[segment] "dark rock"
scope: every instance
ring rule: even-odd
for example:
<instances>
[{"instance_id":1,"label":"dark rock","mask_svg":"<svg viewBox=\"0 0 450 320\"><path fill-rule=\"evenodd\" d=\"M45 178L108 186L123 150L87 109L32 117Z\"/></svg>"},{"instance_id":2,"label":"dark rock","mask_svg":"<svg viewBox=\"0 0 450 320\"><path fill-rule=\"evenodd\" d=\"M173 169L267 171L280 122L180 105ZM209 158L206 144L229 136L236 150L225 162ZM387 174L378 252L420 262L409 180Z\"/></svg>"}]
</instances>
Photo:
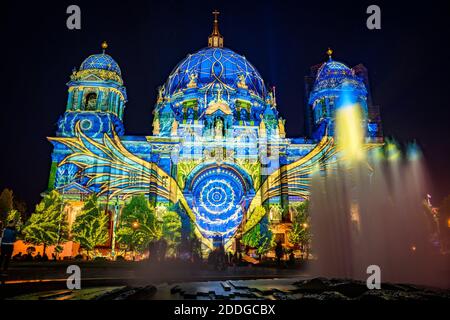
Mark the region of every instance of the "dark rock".
<instances>
[{"instance_id":1,"label":"dark rock","mask_svg":"<svg viewBox=\"0 0 450 320\"><path fill-rule=\"evenodd\" d=\"M312 279L294 283L294 285L298 287L298 290L294 290L292 291L298 292L319 293L320 293L327 290L328 286L326 279L320 278L314 278Z\"/></svg>"},{"instance_id":2,"label":"dark rock","mask_svg":"<svg viewBox=\"0 0 450 320\"><path fill-rule=\"evenodd\" d=\"M350 299L345 295L339 292L335 291L327 291L320 294L319 300L333 301L337 301L348 300Z\"/></svg>"},{"instance_id":3,"label":"dark rock","mask_svg":"<svg viewBox=\"0 0 450 320\"><path fill-rule=\"evenodd\" d=\"M342 283L334 284L330 286L329 287L330 290L338 292L346 296L351 298L355 298L360 296L364 293L369 290L366 285L360 282L354 281L350 282L346 282Z\"/></svg>"},{"instance_id":4,"label":"dark rock","mask_svg":"<svg viewBox=\"0 0 450 320\"><path fill-rule=\"evenodd\" d=\"M358 299L358 300L366 302L374 302L387 301L391 300L389 294L382 290L368 290L368 291L361 295Z\"/></svg>"},{"instance_id":5,"label":"dark rock","mask_svg":"<svg viewBox=\"0 0 450 320\"><path fill-rule=\"evenodd\" d=\"M170 293L173 294L177 293L181 291L181 288L177 285L176 285L170 289Z\"/></svg>"},{"instance_id":6,"label":"dark rock","mask_svg":"<svg viewBox=\"0 0 450 320\"><path fill-rule=\"evenodd\" d=\"M151 285L150 285L143 288L140 288L133 293L127 296L129 297L125 298L128 300L148 300L155 294L157 290L155 286Z\"/></svg>"}]
</instances>

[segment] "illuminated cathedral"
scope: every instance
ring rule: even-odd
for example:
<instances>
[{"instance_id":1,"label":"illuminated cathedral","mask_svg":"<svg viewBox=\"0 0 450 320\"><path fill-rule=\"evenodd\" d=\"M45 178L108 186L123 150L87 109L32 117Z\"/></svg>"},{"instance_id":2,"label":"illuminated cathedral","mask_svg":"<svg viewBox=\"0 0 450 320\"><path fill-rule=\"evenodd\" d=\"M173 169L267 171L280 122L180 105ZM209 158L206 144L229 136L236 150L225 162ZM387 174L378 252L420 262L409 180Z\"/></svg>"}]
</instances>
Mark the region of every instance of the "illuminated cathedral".
<instances>
[{"instance_id":1,"label":"illuminated cathedral","mask_svg":"<svg viewBox=\"0 0 450 320\"><path fill-rule=\"evenodd\" d=\"M326 166L334 161L337 152L333 142L335 110L345 103L357 103L361 108L367 143L378 143L381 138L381 128L378 109L372 104L368 90L367 70L361 65L351 68L333 59L329 48L327 61L311 68L311 74L305 77L307 100L305 119L308 134L306 138L287 138L285 130L285 120L279 114L274 88L268 88L260 74L244 56L224 47L224 39L219 31L217 16L215 12L213 31L208 40L208 46L188 56L177 65L159 90L153 113L153 134L149 136L128 136L124 127L123 116L126 110L127 94L119 65L107 52L107 43L102 44L103 52L86 58L69 79L66 112L58 119L56 136L48 138L54 146L48 190L57 189L65 201L69 222L73 222L88 195L97 194L101 203L105 205L111 217L110 247L114 245L114 231L120 218L120 210L132 195L144 194L159 211L169 207L180 215L184 234L194 232L201 241L205 249L213 249L217 238L230 251L236 250L240 238L266 216L277 239L287 242L285 234L290 227L289 205L303 201L309 197L309 177L314 166ZM263 206L264 211L254 209Z\"/></svg>"}]
</instances>

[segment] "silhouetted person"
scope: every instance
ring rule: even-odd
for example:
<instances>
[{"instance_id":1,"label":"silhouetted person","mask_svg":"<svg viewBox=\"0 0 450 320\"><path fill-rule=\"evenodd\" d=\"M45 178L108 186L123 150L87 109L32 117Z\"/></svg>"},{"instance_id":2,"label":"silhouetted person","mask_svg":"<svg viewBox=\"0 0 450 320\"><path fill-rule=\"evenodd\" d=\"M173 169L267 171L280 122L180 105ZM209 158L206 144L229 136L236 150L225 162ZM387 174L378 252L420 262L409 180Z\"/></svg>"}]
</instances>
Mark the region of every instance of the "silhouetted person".
<instances>
[{"instance_id":1,"label":"silhouetted person","mask_svg":"<svg viewBox=\"0 0 450 320\"><path fill-rule=\"evenodd\" d=\"M167 248L167 242L163 239L161 239L159 245L158 251L159 259L160 262L163 262L165 259Z\"/></svg>"},{"instance_id":2,"label":"silhouetted person","mask_svg":"<svg viewBox=\"0 0 450 320\"><path fill-rule=\"evenodd\" d=\"M279 266L281 262L281 259L283 255L283 249L281 241L278 241L275 248L275 253L277 261L277 265Z\"/></svg>"},{"instance_id":3,"label":"silhouetted person","mask_svg":"<svg viewBox=\"0 0 450 320\"><path fill-rule=\"evenodd\" d=\"M158 243L154 241L150 241L152 242L149 242L148 247L149 254L148 259L149 262L154 262L158 259L157 252L158 251L157 248Z\"/></svg>"},{"instance_id":4,"label":"silhouetted person","mask_svg":"<svg viewBox=\"0 0 450 320\"><path fill-rule=\"evenodd\" d=\"M20 252L18 253L11 258L15 261L21 261L23 258L22 253Z\"/></svg>"},{"instance_id":5,"label":"silhouetted person","mask_svg":"<svg viewBox=\"0 0 450 320\"><path fill-rule=\"evenodd\" d=\"M232 261L234 265L237 265L239 261L238 258L238 254L235 250L235 252L233 256Z\"/></svg>"},{"instance_id":6,"label":"silhouetted person","mask_svg":"<svg viewBox=\"0 0 450 320\"><path fill-rule=\"evenodd\" d=\"M289 254L289 261L290 265L293 265L291 266L295 265L295 256L294 251L290 251L292 252Z\"/></svg>"},{"instance_id":7,"label":"silhouetted person","mask_svg":"<svg viewBox=\"0 0 450 320\"><path fill-rule=\"evenodd\" d=\"M8 268L9 264L14 248L14 244L16 240L17 235L17 231L15 227L15 224L13 220L11 220L3 231L1 242L0 264L0 268L3 267L3 271L6 272Z\"/></svg>"},{"instance_id":8,"label":"silhouetted person","mask_svg":"<svg viewBox=\"0 0 450 320\"><path fill-rule=\"evenodd\" d=\"M225 253L224 246L222 245L220 245L220 247L216 249L215 264L215 268L218 270L223 270L226 268L227 262L227 254Z\"/></svg>"},{"instance_id":9,"label":"silhouetted person","mask_svg":"<svg viewBox=\"0 0 450 320\"><path fill-rule=\"evenodd\" d=\"M40 253L39 251L35 257L35 260L38 261L42 261L42 257Z\"/></svg>"}]
</instances>

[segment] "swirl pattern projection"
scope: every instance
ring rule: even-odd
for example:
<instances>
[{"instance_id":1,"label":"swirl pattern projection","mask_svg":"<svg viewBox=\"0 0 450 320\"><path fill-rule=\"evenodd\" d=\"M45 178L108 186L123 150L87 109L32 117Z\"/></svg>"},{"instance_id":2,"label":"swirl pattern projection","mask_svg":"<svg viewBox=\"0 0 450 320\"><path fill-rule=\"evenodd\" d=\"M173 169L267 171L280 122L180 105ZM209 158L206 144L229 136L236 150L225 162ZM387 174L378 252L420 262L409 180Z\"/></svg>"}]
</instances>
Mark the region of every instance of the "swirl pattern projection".
<instances>
[{"instance_id":1,"label":"swirl pattern projection","mask_svg":"<svg viewBox=\"0 0 450 320\"><path fill-rule=\"evenodd\" d=\"M242 221L245 204L245 193L246 187L242 181L242 177L237 173L222 167L214 167L201 172L195 179L192 184L192 192L193 196L190 204L196 217L198 226L203 235L209 239L218 234L226 241L235 233Z\"/></svg>"}]
</instances>

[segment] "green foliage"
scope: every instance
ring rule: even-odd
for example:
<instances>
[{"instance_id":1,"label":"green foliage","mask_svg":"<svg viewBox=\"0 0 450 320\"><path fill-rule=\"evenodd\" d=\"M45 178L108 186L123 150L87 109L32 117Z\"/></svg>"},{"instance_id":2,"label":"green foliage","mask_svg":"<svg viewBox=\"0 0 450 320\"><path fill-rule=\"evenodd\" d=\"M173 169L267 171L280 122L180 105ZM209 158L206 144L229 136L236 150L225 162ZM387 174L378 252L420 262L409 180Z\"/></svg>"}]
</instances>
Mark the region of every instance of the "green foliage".
<instances>
[{"instance_id":1,"label":"green foliage","mask_svg":"<svg viewBox=\"0 0 450 320\"><path fill-rule=\"evenodd\" d=\"M291 206L290 210L294 211L294 217L292 223L293 223L292 228L288 233L288 240L292 245L303 247L308 246L311 238L311 235L309 223L309 211L308 213L309 205L309 201L304 201L304 202Z\"/></svg>"},{"instance_id":2,"label":"green foliage","mask_svg":"<svg viewBox=\"0 0 450 320\"><path fill-rule=\"evenodd\" d=\"M181 229L182 225L181 220L177 212L169 211L163 215L162 220L162 234L163 238L167 241L168 247L168 255L175 255L177 249L180 244L181 240Z\"/></svg>"},{"instance_id":3,"label":"green foliage","mask_svg":"<svg viewBox=\"0 0 450 320\"><path fill-rule=\"evenodd\" d=\"M55 245L67 241L68 235L68 226L66 216L63 210L63 202L62 198L57 191L52 191L46 195L36 207L34 212L23 228L22 233L25 241L37 245L43 244L44 246Z\"/></svg>"},{"instance_id":4,"label":"green foliage","mask_svg":"<svg viewBox=\"0 0 450 320\"><path fill-rule=\"evenodd\" d=\"M253 162L248 159L239 159L235 161L243 168L247 171L251 177L253 182L253 186L256 191L260 187L261 179L261 164L258 162Z\"/></svg>"},{"instance_id":5,"label":"green foliage","mask_svg":"<svg viewBox=\"0 0 450 320\"><path fill-rule=\"evenodd\" d=\"M98 199L94 194L87 199L81 212L76 218L72 230L73 239L89 252L93 250L96 246L101 245L106 243L108 239L108 228L109 215L99 208L97 203Z\"/></svg>"},{"instance_id":6,"label":"green foliage","mask_svg":"<svg viewBox=\"0 0 450 320\"><path fill-rule=\"evenodd\" d=\"M12 221L14 221L15 225L17 230L20 231L23 225L21 213L18 210L12 209L9 213L6 220L7 222Z\"/></svg>"},{"instance_id":7,"label":"green foliage","mask_svg":"<svg viewBox=\"0 0 450 320\"><path fill-rule=\"evenodd\" d=\"M186 161L180 161L177 166L178 173L177 176L177 182L181 189L183 189L185 185L185 182L189 175L192 171L201 161L197 160L190 160Z\"/></svg>"},{"instance_id":8,"label":"green foliage","mask_svg":"<svg viewBox=\"0 0 450 320\"><path fill-rule=\"evenodd\" d=\"M247 221L244 228L244 232L246 232L256 226L258 222L260 222L263 217L265 216L266 212L265 208L263 206L259 206L255 208L250 216Z\"/></svg>"},{"instance_id":9,"label":"green foliage","mask_svg":"<svg viewBox=\"0 0 450 320\"><path fill-rule=\"evenodd\" d=\"M242 241L244 244L256 249L257 253L260 255L264 254L270 250L274 245L274 239L273 234L269 228L269 222L267 216L264 216L259 223L243 235Z\"/></svg>"},{"instance_id":10,"label":"green foliage","mask_svg":"<svg viewBox=\"0 0 450 320\"><path fill-rule=\"evenodd\" d=\"M14 209L13 200L13 191L7 188L4 188L0 195L0 217L1 221L6 222L7 222L6 219L9 212Z\"/></svg>"},{"instance_id":11,"label":"green foliage","mask_svg":"<svg viewBox=\"0 0 450 320\"><path fill-rule=\"evenodd\" d=\"M130 202L126 204L122 211L120 223L117 234L117 239L118 243L125 245L130 249L142 252L146 249L151 241L157 240L162 236L162 231L155 214L155 210L149 203L144 195L132 196Z\"/></svg>"},{"instance_id":12,"label":"green foliage","mask_svg":"<svg viewBox=\"0 0 450 320\"><path fill-rule=\"evenodd\" d=\"M170 256L176 254L181 241L181 230L182 224L181 219L177 213L173 211L168 211L161 208L157 210L151 206L144 195L140 195L131 197L130 202L126 204L122 211L119 227L116 234L118 243L127 246L128 249L142 252L146 250L151 242L159 240L162 236L168 245L167 249Z\"/></svg>"}]
</instances>

